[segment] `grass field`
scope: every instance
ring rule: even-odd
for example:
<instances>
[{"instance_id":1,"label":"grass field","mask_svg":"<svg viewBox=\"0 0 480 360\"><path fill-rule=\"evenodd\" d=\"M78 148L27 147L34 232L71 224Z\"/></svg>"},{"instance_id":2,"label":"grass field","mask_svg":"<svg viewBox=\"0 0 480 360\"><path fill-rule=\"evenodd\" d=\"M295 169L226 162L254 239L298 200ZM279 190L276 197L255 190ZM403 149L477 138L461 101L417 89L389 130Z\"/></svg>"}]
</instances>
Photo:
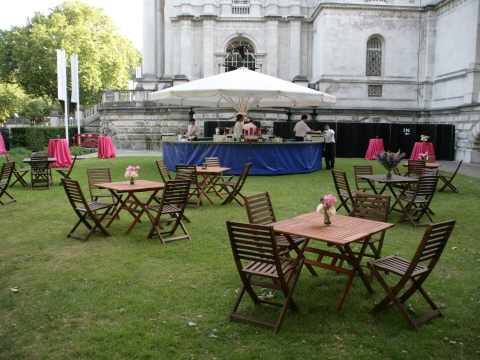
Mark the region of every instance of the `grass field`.
<instances>
[{"instance_id":1,"label":"grass field","mask_svg":"<svg viewBox=\"0 0 480 360\"><path fill-rule=\"evenodd\" d=\"M458 220L455 229L441 260L424 287L441 306L446 318L437 317L422 325L419 332L412 331L394 307L375 315L369 312L384 295L377 281L373 282L374 294L370 296L359 278L355 279L341 311L334 310L347 277L322 270L315 278L304 268L294 295L299 313L288 311L279 334L274 335L271 328L240 320L226 321L241 283L233 261L225 224L225 220L246 221L246 211L234 202L223 207L219 198L196 210L188 209L186 214L193 222L185 224L193 239L162 244L157 238L147 239L151 224L145 216L129 235L124 234L132 219L126 213L110 227L111 237L95 234L85 243L65 236L77 220L54 170L54 185L51 190L32 190L16 185L8 190L19 202L0 207L0 359L454 359L480 359L480 218L480 179L457 175L455 182L461 193L437 192L432 203L436 221ZM279 220L315 210L322 195L335 193L330 171L323 170L308 174L277 176L249 176L242 193L249 194L269 190ZM110 167L114 181L124 181L123 174L128 165L140 165L139 179L161 181L153 157L121 157L113 159L86 159L77 161L71 177L78 179L87 195L86 167ZM394 212L388 220L396 225L387 231L383 255L397 254L408 259L413 255L426 228L413 228L408 222L398 223L400 215ZM353 187L353 164L372 164L377 175L386 173L378 163L361 159L337 159L336 168L346 172ZM246 297L242 307L251 313L276 319L278 309L254 304ZM407 305L419 317L430 309L420 296L414 296Z\"/></svg>"}]
</instances>

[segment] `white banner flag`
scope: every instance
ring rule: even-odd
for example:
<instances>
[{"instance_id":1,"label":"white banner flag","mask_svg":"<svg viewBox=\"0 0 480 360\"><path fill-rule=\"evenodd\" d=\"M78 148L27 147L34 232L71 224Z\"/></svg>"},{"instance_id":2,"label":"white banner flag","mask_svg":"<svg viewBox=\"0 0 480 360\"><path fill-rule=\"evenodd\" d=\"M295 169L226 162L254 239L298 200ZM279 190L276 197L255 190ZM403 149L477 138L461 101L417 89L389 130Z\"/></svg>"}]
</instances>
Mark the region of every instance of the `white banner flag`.
<instances>
[{"instance_id":1,"label":"white banner flag","mask_svg":"<svg viewBox=\"0 0 480 360\"><path fill-rule=\"evenodd\" d=\"M65 50L61 50L57 49L57 72L58 94L58 99L66 101L67 99L67 84L66 63L66 59Z\"/></svg>"},{"instance_id":2,"label":"white banner flag","mask_svg":"<svg viewBox=\"0 0 480 360\"><path fill-rule=\"evenodd\" d=\"M72 80L71 101L73 103L79 103L79 91L78 70L78 56L76 55L72 55L71 57L70 55L71 65L71 76Z\"/></svg>"}]
</instances>

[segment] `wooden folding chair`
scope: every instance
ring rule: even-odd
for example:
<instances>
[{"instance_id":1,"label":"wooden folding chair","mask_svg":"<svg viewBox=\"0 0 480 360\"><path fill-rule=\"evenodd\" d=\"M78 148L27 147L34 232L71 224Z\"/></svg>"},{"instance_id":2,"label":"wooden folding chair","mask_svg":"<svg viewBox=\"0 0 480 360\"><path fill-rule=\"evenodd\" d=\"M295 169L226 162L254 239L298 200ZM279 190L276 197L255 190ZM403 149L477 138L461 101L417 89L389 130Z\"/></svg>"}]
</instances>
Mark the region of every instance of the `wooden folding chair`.
<instances>
[{"instance_id":1,"label":"wooden folding chair","mask_svg":"<svg viewBox=\"0 0 480 360\"><path fill-rule=\"evenodd\" d=\"M187 178L188 172L191 172L190 177L191 182L190 185L190 190L188 199L187 203L187 207L197 209L198 207L203 205L202 200L202 196L203 192L202 185L198 180L198 175L196 170L196 166L192 165L176 165L176 172L183 172L183 175L178 175L184 177L182 178ZM191 198L196 199L196 201L190 202Z\"/></svg>"},{"instance_id":2,"label":"wooden folding chair","mask_svg":"<svg viewBox=\"0 0 480 360\"><path fill-rule=\"evenodd\" d=\"M2 170L0 174L0 204L5 205L12 202L16 202L16 199L7 192L7 189L10 183L13 172L14 166L15 166L15 162L7 162L2 164ZM2 201L1 199L4 195L9 197L10 199L11 200Z\"/></svg>"},{"instance_id":3,"label":"wooden folding chair","mask_svg":"<svg viewBox=\"0 0 480 360\"><path fill-rule=\"evenodd\" d=\"M412 194L401 194L398 198L398 204L402 207L403 214L399 222L403 222L407 218L414 227L425 225L429 223L417 223L425 214L433 223L433 218L429 215L434 213L430 209L430 204L433 198L438 181L438 176L421 176ZM411 214L416 217L414 219Z\"/></svg>"},{"instance_id":4,"label":"wooden folding chair","mask_svg":"<svg viewBox=\"0 0 480 360\"><path fill-rule=\"evenodd\" d=\"M274 333L278 332L288 308L299 311L292 297L303 264L303 260L280 256L274 231L272 226L249 224L227 221L227 227L235 263L243 285L239 292L228 320L238 318L273 327ZM282 307L277 322L237 312L237 311L246 291L255 304L262 303ZM279 292L270 299L271 291L267 295L266 288ZM285 297L282 302L273 300L277 296ZM261 289L256 292L253 286Z\"/></svg>"},{"instance_id":5,"label":"wooden folding chair","mask_svg":"<svg viewBox=\"0 0 480 360\"><path fill-rule=\"evenodd\" d=\"M169 180L165 183L165 187L159 204L149 205L146 208L150 219L152 223L152 227L148 235L150 239L155 233L164 244L169 241L184 239L191 239L182 221L183 214L189 196L191 180ZM166 238L165 235L173 236L179 226L182 230L184 235ZM164 230L162 224L168 224L173 223L172 227L168 230ZM163 215L167 215L167 218L162 218ZM155 217L152 212L156 213Z\"/></svg>"},{"instance_id":6,"label":"wooden folding chair","mask_svg":"<svg viewBox=\"0 0 480 360\"><path fill-rule=\"evenodd\" d=\"M52 182L51 170L49 166L49 163L46 156L35 155L31 157L31 172L30 170L31 178L31 189L49 189Z\"/></svg>"},{"instance_id":7,"label":"wooden folding chair","mask_svg":"<svg viewBox=\"0 0 480 360\"><path fill-rule=\"evenodd\" d=\"M49 158L50 156L50 152L46 151L40 151L36 152L33 152L31 156L31 157L40 156L46 157Z\"/></svg>"},{"instance_id":8,"label":"wooden folding chair","mask_svg":"<svg viewBox=\"0 0 480 360\"><path fill-rule=\"evenodd\" d=\"M354 173L356 186L357 191L365 192L372 191L374 190L370 187L368 180L358 177L358 175L373 175L372 165L353 165L354 169ZM381 191L384 187L375 187L375 190Z\"/></svg>"},{"instance_id":9,"label":"wooden folding chair","mask_svg":"<svg viewBox=\"0 0 480 360\"><path fill-rule=\"evenodd\" d=\"M106 236L111 236L101 223L105 218L107 213L111 212L114 204L95 201L90 203L88 203L77 180L63 178L61 180L68 198L72 207L79 218L78 221L66 237L74 237L82 240L82 242L86 242L95 231L99 231ZM89 230L89 233L85 236L78 235L73 233L82 222ZM96 213L103 210L103 212L99 215Z\"/></svg>"},{"instance_id":10,"label":"wooden folding chair","mask_svg":"<svg viewBox=\"0 0 480 360\"><path fill-rule=\"evenodd\" d=\"M427 163L435 163L436 161L436 156L428 156L426 162Z\"/></svg>"},{"instance_id":11,"label":"wooden folding chair","mask_svg":"<svg viewBox=\"0 0 480 360\"><path fill-rule=\"evenodd\" d=\"M425 168L426 161L424 160L409 160L408 163L408 169L407 176L410 177L414 178L418 178L422 175L423 171Z\"/></svg>"},{"instance_id":12,"label":"wooden folding chair","mask_svg":"<svg viewBox=\"0 0 480 360\"><path fill-rule=\"evenodd\" d=\"M339 198L341 202L340 206L336 209L337 211L343 206L346 210L348 214L352 213L348 205L353 205L356 195L362 192L355 190L351 191L345 172L331 169L332 174L336 190Z\"/></svg>"},{"instance_id":13,"label":"wooden folding chair","mask_svg":"<svg viewBox=\"0 0 480 360\"><path fill-rule=\"evenodd\" d=\"M237 197L241 197L243 201L244 196L240 192L243 187L251 167L252 163L245 163L241 173L238 178L237 182L228 181L220 183L220 186L228 195L222 204L224 205L234 200L242 207L245 205L239 201Z\"/></svg>"},{"instance_id":14,"label":"wooden folding chair","mask_svg":"<svg viewBox=\"0 0 480 360\"><path fill-rule=\"evenodd\" d=\"M382 195L358 193L355 199L353 210L350 216L360 218L384 222L388 222L388 217L390 206L391 195ZM356 243L364 244L367 241L372 253L372 254L365 252L362 256L371 257L377 259L381 257L381 251L383 246L385 234L385 230L384 230L368 238L364 238Z\"/></svg>"},{"instance_id":15,"label":"wooden folding chair","mask_svg":"<svg viewBox=\"0 0 480 360\"><path fill-rule=\"evenodd\" d=\"M277 221L274 212L272 203L268 191L243 197L244 203L248 218L249 224L263 225L267 225ZM292 246L285 236L284 234L277 234L275 236L277 245L279 246L282 255L287 255L292 250ZM297 247L298 246L309 240L305 239L307 238L296 236L291 236L291 237Z\"/></svg>"},{"instance_id":16,"label":"wooden folding chair","mask_svg":"<svg viewBox=\"0 0 480 360\"><path fill-rule=\"evenodd\" d=\"M234 176L232 175L225 175L222 173L220 173L212 185L215 186L221 190L220 183L223 182L231 181ZM221 167L220 161L218 157L205 157L204 160L208 167ZM207 193L210 192L215 191L210 187L207 191ZM224 192L220 194L227 194Z\"/></svg>"},{"instance_id":17,"label":"wooden folding chair","mask_svg":"<svg viewBox=\"0 0 480 360\"><path fill-rule=\"evenodd\" d=\"M28 183L25 181L24 176L30 172L30 169L23 169L17 170L16 168L16 164L14 164L13 173L16 179L16 180L8 186L12 187L15 183L19 182L22 186L27 187ZM11 158L9 154L5 154L5 155L7 162L12 162Z\"/></svg>"},{"instance_id":18,"label":"wooden folding chair","mask_svg":"<svg viewBox=\"0 0 480 360\"><path fill-rule=\"evenodd\" d=\"M67 179L71 179L70 175L74 167L77 157L77 155L75 155L70 168L61 168L55 169L62 177L63 178ZM62 183L60 180L60 185L62 185Z\"/></svg>"},{"instance_id":19,"label":"wooden folding chair","mask_svg":"<svg viewBox=\"0 0 480 360\"><path fill-rule=\"evenodd\" d=\"M156 161L157 167L164 183L168 182L167 181L172 179L170 175L170 173L167 167L166 163L164 159L161 159Z\"/></svg>"},{"instance_id":20,"label":"wooden folding chair","mask_svg":"<svg viewBox=\"0 0 480 360\"><path fill-rule=\"evenodd\" d=\"M193 176L193 172L192 171L187 169L179 168L176 173L175 180L189 180L191 181ZM162 195L156 195L154 200L159 204L161 203ZM182 215L182 220L184 220L190 223L192 223L191 222L184 212ZM164 181L164 183L172 179L165 178L168 180ZM158 162L157 160L157 164L158 166Z\"/></svg>"},{"instance_id":21,"label":"wooden folding chair","mask_svg":"<svg viewBox=\"0 0 480 360\"><path fill-rule=\"evenodd\" d=\"M106 191L98 188L95 184L100 183L110 183L113 181L111 179L110 168L106 167L102 167L100 168L87 168L87 176L91 201L108 200L112 202L113 206L110 212L106 218L111 220L111 217L115 212L119 202L115 196L111 192L106 193L100 191ZM122 197L124 194L117 194L117 196ZM120 215L116 218L120 219Z\"/></svg>"},{"instance_id":22,"label":"wooden folding chair","mask_svg":"<svg viewBox=\"0 0 480 360\"><path fill-rule=\"evenodd\" d=\"M377 313L381 311L392 304L396 306L405 319L414 330L418 330L418 325L438 315L444 316L438 307L422 286L434 268L440 258L453 229L455 224L455 220L443 222L442 223L432 224L428 226L416 252L411 262L396 255L390 256L375 260L370 261L367 265L373 274L388 295L377 305L372 309L371 313ZM412 319L409 313L402 305L418 290L430 306L433 311L416 319ZM393 286L389 286L378 270L382 270L401 277L397 284ZM402 290L407 287L411 287L401 295ZM417 305L415 310L419 311Z\"/></svg>"},{"instance_id":23,"label":"wooden folding chair","mask_svg":"<svg viewBox=\"0 0 480 360\"><path fill-rule=\"evenodd\" d=\"M452 183L459 169L462 164L463 160L461 160L458 165L455 171L452 175L448 175L441 173L439 173L439 177L442 182L443 180L444 185L439 190L439 191L443 191L448 187L457 194L459 191Z\"/></svg>"}]
</instances>

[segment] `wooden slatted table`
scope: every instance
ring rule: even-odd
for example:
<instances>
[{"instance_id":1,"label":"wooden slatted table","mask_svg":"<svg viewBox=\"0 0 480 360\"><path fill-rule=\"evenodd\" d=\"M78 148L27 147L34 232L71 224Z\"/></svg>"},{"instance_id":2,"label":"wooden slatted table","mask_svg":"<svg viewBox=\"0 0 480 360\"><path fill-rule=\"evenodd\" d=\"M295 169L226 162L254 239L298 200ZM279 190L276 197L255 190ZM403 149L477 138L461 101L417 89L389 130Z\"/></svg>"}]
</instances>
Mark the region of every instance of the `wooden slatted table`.
<instances>
[{"instance_id":1,"label":"wooden slatted table","mask_svg":"<svg viewBox=\"0 0 480 360\"><path fill-rule=\"evenodd\" d=\"M220 174L227 171L231 169L227 167L220 167L208 166L205 170L200 166L196 167L197 174L202 174L203 178L200 185L201 186L201 190L204 196L208 199L211 204L213 204L213 202L208 195L207 191L210 187L220 199L224 199L223 198L214 185L215 181Z\"/></svg>"},{"instance_id":2,"label":"wooden slatted table","mask_svg":"<svg viewBox=\"0 0 480 360\"><path fill-rule=\"evenodd\" d=\"M398 195L394 186L397 184L415 184L420 180L417 178L406 177L397 175L392 175L391 178L387 178L386 175L356 175L360 178L366 179L375 194L383 194L386 189L388 188L394 197L395 201L390 208L389 213L393 210L404 212L402 210L394 208L398 202L398 197L402 195L407 188L403 189ZM384 185L380 192L377 191L374 183L375 181L379 183L383 183Z\"/></svg>"},{"instance_id":3,"label":"wooden slatted table","mask_svg":"<svg viewBox=\"0 0 480 360\"><path fill-rule=\"evenodd\" d=\"M289 219L276 222L271 224L276 232L284 234L291 245L297 253L299 258L303 259L305 264L311 265L346 274L349 276L336 308L338 310L341 308L356 273L359 274L368 291L372 294L373 290L360 264L365 251L368 246L368 241L365 241L360 250L356 255L349 245L364 238L368 238L375 233L393 227L394 224L369 220L358 218L339 215L335 215L330 217L332 225L328 226L323 224L323 216L313 212ZM291 236L298 236L307 238L310 241L314 240L324 242L328 244L336 246L340 251L339 253L312 247L307 245L301 250L292 239ZM305 253L315 254L317 258L312 260L305 257ZM346 268L342 265L354 264L351 268Z\"/></svg>"},{"instance_id":4,"label":"wooden slatted table","mask_svg":"<svg viewBox=\"0 0 480 360\"><path fill-rule=\"evenodd\" d=\"M140 218L145 211L147 206L151 203L159 191L165 187L165 184L146 180L135 180L135 184L131 185L129 181L93 184L102 189L108 189L119 202L115 213L110 220L106 227L108 228L121 210L126 210L133 216L134 220L125 234L129 234ZM146 203L144 203L137 197L135 193L142 192L148 192L151 191L152 193ZM124 199L117 194L126 193L129 195Z\"/></svg>"}]
</instances>

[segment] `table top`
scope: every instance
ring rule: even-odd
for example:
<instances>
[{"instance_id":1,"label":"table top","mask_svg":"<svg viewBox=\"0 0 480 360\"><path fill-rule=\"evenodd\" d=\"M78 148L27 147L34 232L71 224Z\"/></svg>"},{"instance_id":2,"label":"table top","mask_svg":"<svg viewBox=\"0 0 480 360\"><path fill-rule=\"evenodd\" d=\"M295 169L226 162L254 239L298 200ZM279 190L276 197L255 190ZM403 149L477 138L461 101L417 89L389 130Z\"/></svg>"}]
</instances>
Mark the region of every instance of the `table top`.
<instances>
[{"instance_id":1,"label":"table top","mask_svg":"<svg viewBox=\"0 0 480 360\"><path fill-rule=\"evenodd\" d=\"M29 163L33 161L38 161L36 160L32 160L31 158L26 158L22 161L25 163ZM57 158L47 158L46 161L50 162L56 162L57 160ZM39 161L44 161L46 160L38 160Z\"/></svg>"},{"instance_id":2,"label":"table top","mask_svg":"<svg viewBox=\"0 0 480 360\"><path fill-rule=\"evenodd\" d=\"M196 169L197 173L220 173L225 172L231 169L232 168L224 167L219 167L209 166L205 169L204 170L201 166L197 166Z\"/></svg>"},{"instance_id":3,"label":"table top","mask_svg":"<svg viewBox=\"0 0 480 360\"><path fill-rule=\"evenodd\" d=\"M401 176L392 174L392 178L387 178L386 175L357 175L357 177L365 179L370 180L376 181L380 183L413 183L418 182L418 178L414 178Z\"/></svg>"},{"instance_id":4,"label":"table top","mask_svg":"<svg viewBox=\"0 0 480 360\"><path fill-rule=\"evenodd\" d=\"M165 187L165 184L146 180L135 180L135 184L133 185L130 184L130 181L115 182L109 183L98 183L93 185L100 187L99 188L111 190L119 192L141 192L162 189Z\"/></svg>"},{"instance_id":5,"label":"table top","mask_svg":"<svg viewBox=\"0 0 480 360\"><path fill-rule=\"evenodd\" d=\"M437 168L442 166L442 164L440 163L435 162L431 163L432 162L426 162L425 165L426 168ZM408 161L401 164L404 166L407 167L408 165Z\"/></svg>"},{"instance_id":6,"label":"table top","mask_svg":"<svg viewBox=\"0 0 480 360\"><path fill-rule=\"evenodd\" d=\"M306 214L289 219L276 222L271 224L276 232L308 238L310 239L322 241L336 245L345 245L359 240L378 232L394 226L394 224L340 215L334 215L330 217L332 225L328 226L323 224L324 216L314 212Z\"/></svg>"}]
</instances>

